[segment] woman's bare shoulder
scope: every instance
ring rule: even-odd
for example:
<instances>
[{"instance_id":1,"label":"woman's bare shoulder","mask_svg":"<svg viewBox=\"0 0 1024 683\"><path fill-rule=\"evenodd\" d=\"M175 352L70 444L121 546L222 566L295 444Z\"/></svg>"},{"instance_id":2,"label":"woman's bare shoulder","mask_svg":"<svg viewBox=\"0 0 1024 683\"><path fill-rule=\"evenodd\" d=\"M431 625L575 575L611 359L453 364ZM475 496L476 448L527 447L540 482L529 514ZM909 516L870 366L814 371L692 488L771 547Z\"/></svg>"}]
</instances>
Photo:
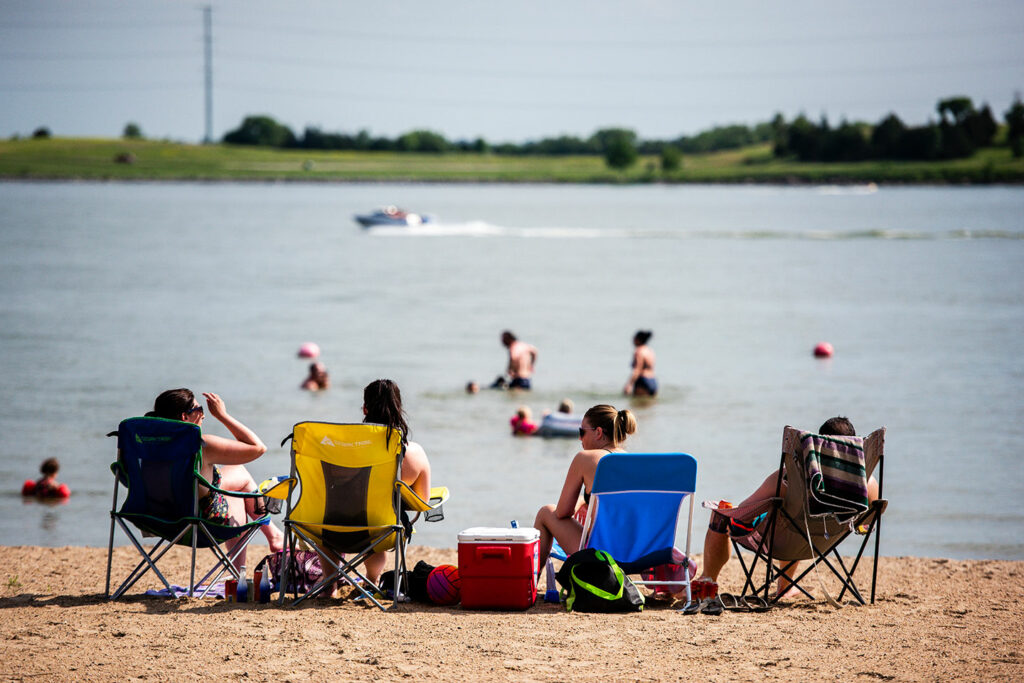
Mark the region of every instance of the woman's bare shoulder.
<instances>
[{"instance_id":1,"label":"woman's bare shoulder","mask_svg":"<svg viewBox=\"0 0 1024 683\"><path fill-rule=\"evenodd\" d=\"M588 465L595 464L602 457L608 453L608 451L604 449L585 449L579 451L574 458L574 462Z\"/></svg>"}]
</instances>

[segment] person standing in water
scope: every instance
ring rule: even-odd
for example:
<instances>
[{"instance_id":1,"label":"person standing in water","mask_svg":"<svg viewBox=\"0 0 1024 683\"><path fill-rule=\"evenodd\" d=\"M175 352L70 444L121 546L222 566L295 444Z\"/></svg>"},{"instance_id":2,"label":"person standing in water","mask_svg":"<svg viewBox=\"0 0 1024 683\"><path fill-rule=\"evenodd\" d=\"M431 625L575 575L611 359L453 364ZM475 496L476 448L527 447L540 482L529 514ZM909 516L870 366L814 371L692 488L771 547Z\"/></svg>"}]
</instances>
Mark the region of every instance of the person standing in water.
<instances>
[{"instance_id":1,"label":"person standing in water","mask_svg":"<svg viewBox=\"0 0 1024 683\"><path fill-rule=\"evenodd\" d=\"M631 374L623 390L624 395L645 396L656 396L658 389L657 382L654 375L655 355L647 344L653 333L649 330L638 330L633 338L634 350Z\"/></svg>"},{"instance_id":2,"label":"person standing in water","mask_svg":"<svg viewBox=\"0 0 1024 683\"><path fill-rule=\"evenodd\" d=\"M504 330L501 336L501 342L508 350L509 358L507 372L509 379L508 388L529 390L531 386L531 379L537 355L536 347L520 340L509 330Z\"/></svg>"}]
</instances>

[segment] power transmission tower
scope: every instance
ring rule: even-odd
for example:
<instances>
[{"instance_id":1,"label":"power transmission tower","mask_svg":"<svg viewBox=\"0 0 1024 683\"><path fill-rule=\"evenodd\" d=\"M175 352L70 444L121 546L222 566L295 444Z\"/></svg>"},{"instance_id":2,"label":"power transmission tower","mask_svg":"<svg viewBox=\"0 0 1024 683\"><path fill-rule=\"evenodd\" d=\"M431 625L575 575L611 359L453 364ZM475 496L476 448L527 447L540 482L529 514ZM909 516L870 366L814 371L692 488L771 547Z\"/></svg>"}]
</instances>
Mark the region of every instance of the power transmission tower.
<instances>
[{"instance_id":1,"label":"power transmission tower","mask_svg":"<svg viewBox=\"0 0 1024 683\"><path fill-rule=\"evenodd\" d=\"M210 145L213 141L213 99L212 83L213 79L212 64L212 6L208 5L203 7L204 26L205 104L205 130L204 143Z\"/></svg>"}]
</instances>

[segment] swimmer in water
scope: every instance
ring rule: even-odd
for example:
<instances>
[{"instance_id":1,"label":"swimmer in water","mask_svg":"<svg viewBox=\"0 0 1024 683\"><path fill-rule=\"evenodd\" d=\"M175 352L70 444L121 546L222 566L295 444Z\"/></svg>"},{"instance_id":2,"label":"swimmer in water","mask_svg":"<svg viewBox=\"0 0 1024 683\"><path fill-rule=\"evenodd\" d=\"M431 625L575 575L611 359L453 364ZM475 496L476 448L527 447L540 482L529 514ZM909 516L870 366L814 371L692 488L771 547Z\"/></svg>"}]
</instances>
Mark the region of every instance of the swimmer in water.
<instances>
[{"instance_id":1,"label":"swimmer in water","mask_svg":"<svg viewBox=\"0 0 1024 683\"><path fill-rule=\"evenodd\" d=\"M40 468L42 477L36 481L28 480L23 484L22 495L27 496L35 496L39 498L68 498L71 494L68 486L57 481L56 477L60 467L59 462L55 457L45 459Z\"/></svg>"},{"instance_id":2,"label":"swimmer in water","mask_svg":"<svg viewBox=\"0 0 1024 683\"><path fill-rule=\"evenodd\" d=\"M309 365L309 375L300 386L303 390L314 391L326 390L330 384L329 376L324 365L319 362L315 362Z\"/></svg>"},{"instance_id":3,"label":"swimmer in water","mask_svg":"<svg viewBox=\"0 0 1024 683\"><path fill-rule=\"evenodd\" d=\"M536 347L520 340L510 331L504 330L501 336L501 342L508 350L509 358L507 372L509 377L508 388L528 390L531 388L531 379L537 355Z\"/></svg>"},{"instance_id":4,"label":"swimmer in water","mask_svg":"<svg viewBox=\"0 0 1024 683\"><path fill-rule=\"evenodd\" d=\"M645 396L656 396L658 389L657 382L654 375L655 355L647 344L653 333L649 330L638 330L633 338L634 350L631 374L623 390L624 395Z\"/></svg>"}]
</instances>

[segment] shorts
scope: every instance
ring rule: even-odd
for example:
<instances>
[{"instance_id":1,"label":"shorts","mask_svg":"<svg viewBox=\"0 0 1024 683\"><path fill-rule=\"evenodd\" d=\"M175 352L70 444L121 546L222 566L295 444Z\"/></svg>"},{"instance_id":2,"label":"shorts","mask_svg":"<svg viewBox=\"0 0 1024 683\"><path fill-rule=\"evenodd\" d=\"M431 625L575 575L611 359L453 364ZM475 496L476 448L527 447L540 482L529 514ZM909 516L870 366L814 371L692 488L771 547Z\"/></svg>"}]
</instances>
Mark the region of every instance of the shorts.
<instances>
[{"instance_id":1,"label":"shorts","mask_svg":"<svg viewBox=\"0 0 1024 683\"><path fill-rule=\"evenodd\" d=\"M641 376L635 380L633 390L634 395L646 393L652 396L656 395L658 389L656 379ZM638 392L638 389L644 390Z\"/></svg>"},{"instance_id":2,"label":"shorts","mask_svg":"<svg viewBox=\"0 0 1024 683\"><path fill-rule=\"evenodd\" d=\"M767 513L763 513L752 520L739 520L728 517L713 509L711 514L711 518L708 525L709 530L723 534L727 534L731 537L736 538L741 538L751 534L767 515Z\"/></svg>"},{"instance_id":3,"label":"shorts","mask_svg":"<svg viewBox=\"0 0 1024 683\"><path fill-rule=\"evenodd\" d=\"M531 389L531 380L527 378L516 377L511 380L508 386L511 389L523 389L527 390Z\"/></svg>"}]
</instances>

